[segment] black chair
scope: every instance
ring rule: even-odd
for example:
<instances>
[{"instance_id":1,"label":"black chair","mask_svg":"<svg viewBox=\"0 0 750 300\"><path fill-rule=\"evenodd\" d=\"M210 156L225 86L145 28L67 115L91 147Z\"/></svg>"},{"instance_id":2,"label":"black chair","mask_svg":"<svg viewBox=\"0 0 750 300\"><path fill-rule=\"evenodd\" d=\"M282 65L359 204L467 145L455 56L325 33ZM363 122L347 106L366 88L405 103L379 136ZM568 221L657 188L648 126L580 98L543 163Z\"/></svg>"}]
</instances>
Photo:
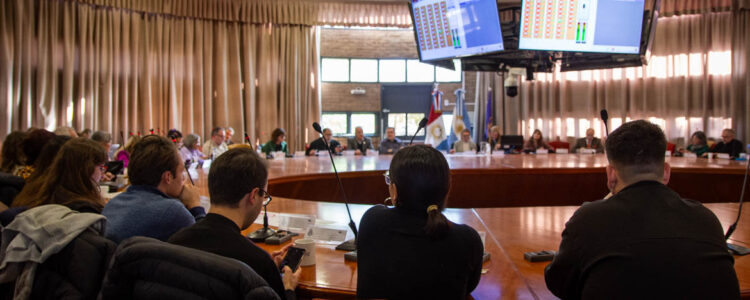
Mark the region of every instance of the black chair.
<instances>
[{"instance_id":1,"label":"black chair","mask_svg":"<svg viewBox=\"0 0 750 300\"><path fill-rule=\"evenodd\" d=\"M86 230L82 233L59 252L51 256L43 263L38 265L31 290L30 299L49 299L92 300L97 299L105 272L116 247L115 243L90 230ZM13 293L15 285L15 281L0 285L0 299L13 299Z\"/></svg>"},{"instance_id":2,"label":"black chair","mask_svg":"<svg viewBox=\"0 0 750 300\"><path fill-rule=\"evenodd\" d=\"M143 237L133 237L121 242L116 251L106 275L99 295L100 299L187 300L196 299L280 299L268 285L266 281L245 264L239 261L202 251L166 243L155 239Z\"/></svg>"},{"instance_id":3,"label":"black chair","mask_svg":"<svg viewBox=\"0 0 750 300\"><path fill-rule=\"evenodd\" d=\"M7 206L10 207L13 200L20 192L23 189L25 182L21 177L18 177L8 173L0 172L0 201Z\"/></svg>"}]
</instances>

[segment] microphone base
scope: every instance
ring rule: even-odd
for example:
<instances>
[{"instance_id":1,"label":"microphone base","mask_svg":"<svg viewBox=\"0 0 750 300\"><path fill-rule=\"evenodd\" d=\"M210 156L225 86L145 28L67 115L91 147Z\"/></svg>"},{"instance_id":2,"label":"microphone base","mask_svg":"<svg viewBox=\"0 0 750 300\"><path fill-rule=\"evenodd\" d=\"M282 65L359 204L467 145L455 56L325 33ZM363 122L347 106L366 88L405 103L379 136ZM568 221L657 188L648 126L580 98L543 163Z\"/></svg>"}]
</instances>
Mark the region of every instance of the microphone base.
<instances>
[{"instance_id":1,"label":"microphone base","mask_svg":"<svg viewBox=\"0 0 750 300\"><path fill-rule=\"evenodd\" d=\"M727 243L728 249L729 247L729 252L734 255L743 256L749 254L750 254L750 249L738 245Z\"/></svg>"},{"instance_id":2,"label":"microphone base","mask_svg":"<svg viewBox=\"0 0 750 300\"><path fill-rule=\"evenodd\" d=\"M348 252L344 255L345 261L357 262L357 252L355 251L350 251L352 252Z\"/></svg>"},{"instance_id":3,"label":"microphone base","mask_svg":"<svg viewBox=\"0 0 750 300\"><path fill-rule=\"evenodd\" d=\"M356 251L356 244L355 239L354 239L343 242L334 248L337 250L352 251Z\"/></svg>"},{"instance_id":4,"label":"microphone base","mask_svg":"<svg viewBox=\"0 0 750 300\"><path fill-rule=\"evenodd\" d=\"M273 229L269 228L261 228L247 235L247 237L251 239L254 242L263 242L268 238L276 234L276 233Z\"/></svg>"}]
</instances>

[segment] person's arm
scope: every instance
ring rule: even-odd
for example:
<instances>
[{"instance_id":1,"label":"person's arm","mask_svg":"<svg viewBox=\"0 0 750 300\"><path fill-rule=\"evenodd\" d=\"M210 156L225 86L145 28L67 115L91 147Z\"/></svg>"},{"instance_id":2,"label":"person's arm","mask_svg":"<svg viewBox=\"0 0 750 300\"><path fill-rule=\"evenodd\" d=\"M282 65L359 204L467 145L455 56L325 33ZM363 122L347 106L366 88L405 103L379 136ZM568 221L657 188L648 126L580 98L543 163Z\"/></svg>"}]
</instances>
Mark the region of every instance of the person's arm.
<instances>
[{"instance_id":1,"label":"person's arm","mask_svg":"<svg viewBox=\"0 0 750 300\"><path fill-rule=\"evenodd\" d=\"M524 144L523 146L523 150L536 150L532 141L531 140L527 140Z\"/></svg>"},{"instance_id":2,"label":"person's arm","mask_svg":"<svg viewBox=\"0 0 750 300\"><path fill-rule=\"evenodd\" d=\"M472 252L470 258L470 269L467 287L467 292L470 294L478 285L480 281L483 261L484 247L480 237L476 231L472 229L469 235L471 240L470 241Z\"/></svg>"},{"instance_id":3,"label":"person's arm","mask_svg":"<svg viewBox=\"0 0 750 300\"><path fill-rule=\"evenodd\" d=\"M548 288L555 296L564 299L576 299L580 298L579 281L581 272L580 266L586 264L582 260L581 252L584 241L581 240L578 233L577 220L580 211L580 207L566 224L566 226L562 234L562 240L557 253L552 261L545 269L545 281Z\"/></svg>"},{"instance_id":4,"label":"person's arm","mask_svg":"<svg viewBox=\"0 0 750 300\"><path fill-rule=\"evenodd\" d=\"M204 144L202 148L202 152L208 157L210 157L212 153L211 151L211 147L210 143L212 143L209 141Z\"/></svg>"},{"instance_id":5,"label":"person's arm","mask_svg":"<svg viewBox=\"0 0 750 300\"><path fill-rule=\"evenodd\" d=\"M579 150L579 148L583 147L583 143L581 143L581 139L577 139L572 149L572 152L575 153Z\"/></svg>"},{"instance_id":6,"label":"person's arm","mask_svg":"<svg viewBox=\"0 0 750 300\"><path fill-rule=\"evenodd\" d=\"M739 157L740 153L743 153L743 143L738 140L734 140L736 141L733 146L731 157L735 158Z\"/></svg>"},{"instance_id":7,"label":"person's arm","mask_svg":"<svg viewBox=\"0 0 750 300\"><path fill-rule=\"evenodd\" d=\"M285 154L289 154L288 148L288 144L286 142L282 142L282 150Z\"/></svg>"},{"instance_id":8,"label":"person's arm","mask_svg":"<svg viewBox=\"0 0 750 300\"><path fill-rule=\"evenodd\" d=\"M388 153L388 148L385 144L386 140L384 138L383 141L382 139L378 148L379 153L381 154Z\"/></svg>"}]
</instances>

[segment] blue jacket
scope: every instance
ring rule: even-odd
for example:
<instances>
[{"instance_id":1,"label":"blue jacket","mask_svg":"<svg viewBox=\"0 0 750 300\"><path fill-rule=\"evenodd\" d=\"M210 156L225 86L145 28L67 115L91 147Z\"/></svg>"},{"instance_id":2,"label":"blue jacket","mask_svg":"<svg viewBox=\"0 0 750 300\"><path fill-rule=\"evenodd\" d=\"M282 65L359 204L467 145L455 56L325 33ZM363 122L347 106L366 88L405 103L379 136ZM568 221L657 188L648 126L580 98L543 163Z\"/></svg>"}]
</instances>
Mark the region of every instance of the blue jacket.
<instances>
[{"instance_id":1,"label":"blue jacket","mask_svg":"<svg viewBox=\"0 0 750 300\"><path fill-rule=\"evenodd\" d=\"M102 212L109 222L104 236L117 243L132 236L143 236L150 237L165 241L173 234L182 228L190 226L206 215L204 207L196 207L189 210L177 199L171 198L152 186L135 185L130 187L123 193L115 197L107 203Z\"/></svg>"}]
</instances>

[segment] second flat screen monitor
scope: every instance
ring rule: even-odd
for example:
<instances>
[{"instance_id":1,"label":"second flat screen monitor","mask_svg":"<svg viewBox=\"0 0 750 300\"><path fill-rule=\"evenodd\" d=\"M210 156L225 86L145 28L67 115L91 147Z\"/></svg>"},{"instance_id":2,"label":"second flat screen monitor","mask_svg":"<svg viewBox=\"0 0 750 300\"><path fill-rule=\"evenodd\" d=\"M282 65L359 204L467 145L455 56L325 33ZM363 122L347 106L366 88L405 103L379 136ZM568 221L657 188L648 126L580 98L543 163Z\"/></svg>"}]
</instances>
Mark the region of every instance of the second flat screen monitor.
<instances>
[{"instance_id":1,"label":"second flat screen monitor","mask_svg":"<svg viewBox=\"0 0 750 300\"><path fill-rule=\"evenodd\" d=\"M412 13L421 61L427 61L481 54L503 50L503 43L498 14L496 0L411 0Z\"/></svg>"},{"instance_id":2,"label":"second flat screen monitor","mask_svg":"<svg viewBox=\"0 0 750 300\"><path fill-rule=\"evenodd\" d=\"M638 54L640 50L642 24L645 0L524 0L522 6L522 16L519 48L526 50L540 50Z\"/></svg>"}]
</instances>

